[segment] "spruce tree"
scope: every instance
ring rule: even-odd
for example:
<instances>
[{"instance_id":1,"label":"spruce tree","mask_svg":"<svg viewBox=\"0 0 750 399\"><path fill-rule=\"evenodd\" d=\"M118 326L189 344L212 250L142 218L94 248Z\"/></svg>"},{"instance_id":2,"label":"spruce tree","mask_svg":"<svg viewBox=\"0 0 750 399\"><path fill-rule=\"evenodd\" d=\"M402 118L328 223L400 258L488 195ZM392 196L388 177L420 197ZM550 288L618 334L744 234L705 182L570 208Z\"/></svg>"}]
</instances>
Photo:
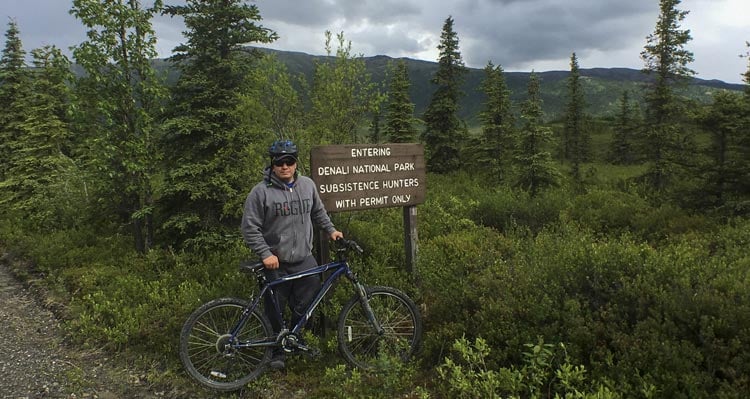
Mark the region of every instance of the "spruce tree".
<instances>
[{"instance_id":1,"label":"spruce tree","mask_svg":"<svg viewBox=\"0 0 750 399\"><path fill-rule=\"evenodd\" d=\"M610 146L609 155L609 160L615 164L632 164L635 160L634 139L635 141L638 125L638 119L633 106L631 103L628 90L624 90L619 103L619 108L613 128L613 138Z\"/></svg>"},{"instance_id":2,"label":"spruce tree","mask_svg":"<svg viewBox=\"0 0 750 399\"><path fill-rule=\"evenodd\" d=\"M31 89L28 94L14 102L13 106L22 109L25 117L17 126L21 134L12 146L13 151L8 178L0 183L3 189L8 189L11 196L4 198L0 202L18 211L26 218L36 223L38 227L46 229L63 226L64 221L68 227L73 221L64 210L83 206L76 201L79 197L76 185L68 184L67 179L73 166L72 160L68 156L70 131L68 126L69 88L72 78L70 63L60 50L51 46L32 50L34 66L30 81Z\"/></svg>"},{"instance_id":3,"label":"spruce tree","mask_svg":"<svg viewBox=\"0 0 750 399\"><path fill-rule=\"evenodd\" d=\"M553 163L552 157L548 149L552 139L552 133L551 129L543 125L543 117L542 102L540 94L540 82L535 72L532 71L529 80L527 94L527 99L521 106L521 117L522 127L519 133L519 145L515 162L517 173L515 185L530 193L532 197L537 195L542 189L559 184L560 175Z\"/></svg>"},{"instance_id":4,"label":"spruce tree","mask_svg":"<svg viewBox=\"0 0 750 399\"><path fill-rule=\"evenodd\" d=\"M245 195L257 172L249 170L249 149L253 144L253 136L242 123L244 116L241 112L241 89L250 68L255 68L254 60L261 56L257 50L248 50L245 46L255 43L270 43L278 37L275 33L259 24L262 18L256 5L249 5L241 0L187 0L185 5L164 7L166 14L184 19L186 42L177 46L170 60L181 73L172 93L173 102L168 110L165 125L165 136L161 144L166 172L161 201L161 210L167 219L163 230L169 243L179 246L210 247L234 241Z\"/></svg>"},{"instance_id":5,"label":"spruce tree","mask_svg":"<svg viewBox=\"0 0 750 399\"><path fill-rule=\"evenodd\" d=\"M381 142L382 134L381 112L379 110L373 113L369 127L369 143L377 144Z\"/></svg>"},{"instance_id":6,"label":"spruce tree","mask_svg":"<svg viewBox=\"0 0 750 399\"><path fill-rule=\"evenodd\" d=\"M390 67L392 72L389 84L385 126L384 130L389 142L398 143L404 143L416 141L416 134L414 112L415 106L409 95L410 82L409 78L407 65L404 60L400 60Z\"/></svg>"},{"instance_id":7,"label":"spruce tree","mask_svg":"<svg viewBox=\"0 0 750 399\"><path fill-rule=\"evenodd\" d=\"M13 162L13 148L21 133L18 125L24 120L25 114L23 107L15 106L16 103L28 95L29 77L25 62L25 56L18 26L14 20L10 20L5 35L6 41L0 59L0 160L0 180L6 179Z\"/></svg>"},{"instance_id":8,"label":"spruce tree","mask_svg":"<svg viewBox=\"0 0 750 399\"><path fill-rule=\"evenodd\" d=\"M565 158L571 161L571 177L576 184L580 184L582 180L580 169L582 163L586 161L590 160L590 139L585 124L586 120L584 91L582 86L578 61L576 54L572 53L570 60L570 73L567 84L568 92L568 100L564 117L565 122L563 133L563 153Z\"/></svg>"},{"instance_id":9,"label":"spruce tree","mask_svg":"<svg viewBox=\"0 0 750 399\"><path fill-rule=\"evenodd\" d=\"M431 81L437 88L431 97L423 118L426 126L422 138L425 144L427 169L436 173L445 173L459 169L460 163L461 145L466 139L462 121L458 118L459 100L463 95L461 88L468 70L464 65L459 48L459 40L457 34L453 29L454 21L452 17L448 17L445 21L442 30L440 43L438 47L439 53L438 68Z\"/></svg>"},{"instance_id":10,"label":"spruce tree","mask_svg":"<svg viewBox=\"0 0 750 399\"><path fill-rule=\"evenodd\" d=\"M476 152L481 157L480 161L489 165L490 173L496 180L504 180L508 174L507 168L512 164L511 159L515 148L514 139L514 119L511 107L510 92L506 83L502 66L495 66L489 61L484 70L485 76L480 87L485 96L485 102L479 117L482 124L482 135L479 147Z\"/></svg>"},{"instance_id":11,"label":"spruce tree","mask_svg":"<svg viewBox=\"0 0 750 399\"><path fill-rule=\"evenodd\" d=\"M750 182L748 178L750 174L750 143L747 138L748 132L747 128L750 117L750 110L744 100L743 96L735 92L726 91L715 93L713 104L707 107L707 111L699 119L701 127L708 133L711 140L707 152L708 164L701 171L704 181L704 191L701 196L701 206L724 207L728 213L750 213Z\"/></svg>"},{"instance_id":12,"label":"spruce tree","mask_svg":"<svg viewBox=\"0 0 750 399\"><path fill-rule=\"evenodd\" d=\"M641 56L645 63L644 72L652 78L645 96L646 103L645 128L642 145L643 151L650 166L646 176L652 187L658 191L664 190L675 173L675 166L683 156L681 144L686 142L683 132L679 124L682 114L680 100L675 91L677 87L685 83L694 73L687 65L693 61L693 53L684 48L691 38L690 31L680 29L680 24L689 12L676 9L681 0L660 0L660 14L654 32L647 37L647 43Z\"/></svg>"},{"instance_id":13,"label":"spruce tree","mask_svg":"<svg viewBox=\"0 0 750 399\"><path fill-rule=\"evenodd\" d=\"M118 219L113 221L129 228L136 250L143 252L149 250L153 243L155 198L154 187L159 157L156 147L160 111L167 92L150 61L156 56L156 37L151 24L152 17L161 11L161 1L155 1L152 8L143 8L138 0L74 0L71 12L88 30L86 40L73 50L76 62L87 72L77 83L78 108L76 127L87 134L81 151L102 204L97 216L108 221L114 214Z\"/></svg>"}]
</instances>

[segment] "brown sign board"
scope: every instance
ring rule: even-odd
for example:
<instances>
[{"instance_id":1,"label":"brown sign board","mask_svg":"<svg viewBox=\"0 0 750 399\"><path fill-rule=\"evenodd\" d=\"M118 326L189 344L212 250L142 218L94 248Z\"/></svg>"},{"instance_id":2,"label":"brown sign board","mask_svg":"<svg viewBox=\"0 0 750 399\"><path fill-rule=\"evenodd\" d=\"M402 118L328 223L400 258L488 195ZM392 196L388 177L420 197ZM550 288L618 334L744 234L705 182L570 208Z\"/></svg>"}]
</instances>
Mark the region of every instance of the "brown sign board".
<instances>
[{"instance_id":1,"label":"brown sign board","mask_svg":"<svg viewBox=\"0 0 750 399\"><path fill-rule=\"evenodd\" d=\"M389 144L339 145L316 146L311 149L311 175L328 212L337 212L387 207L406 207L424 203L426 188L426 176L423 145L410 143Z\"/></svg>"}]
</instances>

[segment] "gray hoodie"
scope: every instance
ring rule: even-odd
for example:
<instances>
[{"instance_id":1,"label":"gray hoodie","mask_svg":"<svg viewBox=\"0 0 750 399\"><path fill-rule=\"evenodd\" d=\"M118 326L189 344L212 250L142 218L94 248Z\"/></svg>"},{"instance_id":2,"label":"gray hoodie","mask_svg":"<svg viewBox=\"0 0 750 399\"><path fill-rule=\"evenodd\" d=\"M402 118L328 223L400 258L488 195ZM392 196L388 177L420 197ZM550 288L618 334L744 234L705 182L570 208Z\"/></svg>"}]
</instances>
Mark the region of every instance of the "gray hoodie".
<instances>
[{"instance_id":1,"label":"gray hoodie","mask_svg":"<svg viewBox=\"0 0 750 399\"><path fill-rule=\"evenodd\" d=\"M265 178L252 189L245 201L241 229L246 245L263 259L273 254L277 256L281 262L290 263L299 262L312 255L313 235L313 224L326 231L329 235L336 230L326 211L313 182L310 178L295 173L294 183L290 187L276 176L269 167L265 171Z\"/></svg>"}]
</instances>

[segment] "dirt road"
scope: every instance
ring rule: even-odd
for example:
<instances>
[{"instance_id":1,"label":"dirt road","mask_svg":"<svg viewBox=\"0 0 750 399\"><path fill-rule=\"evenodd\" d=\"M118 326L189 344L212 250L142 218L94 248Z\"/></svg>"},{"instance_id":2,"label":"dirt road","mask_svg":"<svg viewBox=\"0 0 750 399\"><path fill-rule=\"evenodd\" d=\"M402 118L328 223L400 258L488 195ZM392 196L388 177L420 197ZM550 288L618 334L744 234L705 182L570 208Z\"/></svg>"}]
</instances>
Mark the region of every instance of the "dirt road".
<instances>
[{"instance_id":1,"label":"dirt road","mask_svg":"<svg viewBox=\"0 0 750 399\"><path fill-rule=\"evenodd\" d=\"M92 398L107 399L137 397L145 398L162 396L150 392L139 384L138 379L126 370L119 370L111 364L106 354L95 351L83 351L66 344L60 323L53 313L42 304L38 294L24 287L9 271L9 265L13 260L6 254L0 258L0 399L63 398Z\"/></svg>"}]
</instances>

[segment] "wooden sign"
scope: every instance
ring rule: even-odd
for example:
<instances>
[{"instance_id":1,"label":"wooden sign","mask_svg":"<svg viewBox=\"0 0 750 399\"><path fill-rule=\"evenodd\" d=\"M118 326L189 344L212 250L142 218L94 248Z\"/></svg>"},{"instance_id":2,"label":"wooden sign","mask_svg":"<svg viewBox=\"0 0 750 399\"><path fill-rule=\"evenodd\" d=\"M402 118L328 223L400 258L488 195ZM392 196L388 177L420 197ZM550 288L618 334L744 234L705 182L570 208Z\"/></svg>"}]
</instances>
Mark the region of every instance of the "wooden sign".
<instances>
[{"instance_id":1,"label":"wooden sign","mask_svg":"<svg viewBox=\"0 0 750 399\"><path fill-rule=\"evenodd\" d=\"M387 207L407 207L425 202L426 176L424 156L424 148L422 144L398 143L399 144L357 145L340 145L316 146L311 149L311 175L328 212L337 212Z\"/></svg>"}]
</instances>

